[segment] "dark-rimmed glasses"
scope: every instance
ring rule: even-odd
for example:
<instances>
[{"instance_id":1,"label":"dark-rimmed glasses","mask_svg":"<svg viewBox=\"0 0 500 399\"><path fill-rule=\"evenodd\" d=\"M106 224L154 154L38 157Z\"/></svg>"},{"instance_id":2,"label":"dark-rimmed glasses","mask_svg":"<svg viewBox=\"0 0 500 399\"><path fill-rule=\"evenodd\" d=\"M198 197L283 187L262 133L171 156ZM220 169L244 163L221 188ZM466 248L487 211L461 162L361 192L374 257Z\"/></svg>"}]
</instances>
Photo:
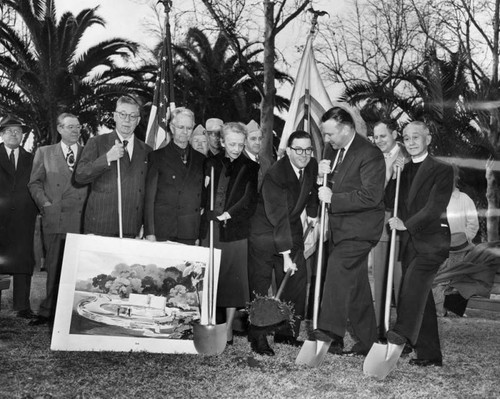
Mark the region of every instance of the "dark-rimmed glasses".
<instances>
[{"instance_id":1,"label":"dark-rimmed glasses","mask_svg":"<svg viewBox=\"0 0 500 399\"><path fill-rule=\"evenodd\" d=\"M307 155L311 155L313 151L313 148L309 147L310 148L298 148L290 147L291 150L296 151L294 152L298 155L301 155L305 153Z\"/></svg>"}]
</instances>

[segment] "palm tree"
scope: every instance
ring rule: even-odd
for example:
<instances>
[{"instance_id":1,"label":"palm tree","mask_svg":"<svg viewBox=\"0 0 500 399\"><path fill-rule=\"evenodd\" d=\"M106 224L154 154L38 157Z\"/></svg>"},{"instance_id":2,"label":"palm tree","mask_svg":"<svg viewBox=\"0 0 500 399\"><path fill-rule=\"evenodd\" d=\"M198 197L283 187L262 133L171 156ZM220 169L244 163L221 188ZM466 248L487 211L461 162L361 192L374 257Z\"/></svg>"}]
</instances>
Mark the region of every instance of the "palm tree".
<instances>
[{"instance_id":1,"label":"palm tree","mask_svg":"<svg viewBox=\"0 0 500 399\"><path fill-rule=\"evenodd\" d=\"M34 129L35 145L55 143L58 139L56 124L57 115L62 112L73 112L94 131L100 123L106 111L113 108L112 102L117 96L128 93L150 94L146 86L137 79L140 72L118 65L118 60L125 61L139 48L137 43L119 38L115 38L100 42L83 51L77 52L82 36L89 27L96 25L105 26L104 20L96 14L98 7L82 10L77 16L66 11L57 22L54 0L2 0L2 6L15 13L21 20L24 33L22 35L18 24L12 25L0 20L0 75L4 75L0 82L0 114L10 113L25 121Z\"/></svg>"},{"instance_id":2,"label":"palm tree","mask_svg":"<svg viewBox=\"0 0 500 399\"><path fill-rule=\"evenodd\" d=\"M176 105L184 105L194 110L198 123L204 123L207 118L218 117L226 121L240 121L246 123L253 119L259 122L261 97L252 80L241 65L237 56L231 51L230 44L225 36L220 32L213 45L205 33L197 28L190 28L182 43L173 46L174 54L174 80ZM248 64L252 67L256 75L263 79L263 64L255 59L262 50L252 50L251 42L245 48L244 54ZM276 107L280 110L286 109L290 101L277 95L276 100ZM292 82L292 78L280 71L276 71L276 79L281 82L286 81Z\"/></svg>"}]
</instances>

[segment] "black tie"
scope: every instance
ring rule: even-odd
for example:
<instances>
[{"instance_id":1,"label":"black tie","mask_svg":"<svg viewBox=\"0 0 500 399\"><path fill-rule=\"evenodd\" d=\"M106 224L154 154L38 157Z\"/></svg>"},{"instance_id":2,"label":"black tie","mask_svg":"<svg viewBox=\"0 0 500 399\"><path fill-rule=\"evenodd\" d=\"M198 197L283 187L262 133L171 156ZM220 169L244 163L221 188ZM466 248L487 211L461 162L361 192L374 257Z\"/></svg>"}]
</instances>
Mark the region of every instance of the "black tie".
<instances>
[{"instance_id":1,"label":"black tie","mask_svg":"<svg viewBox=\"0 0 500 399\"><path fill-rule=\"evenodd\" d=\"M15 160L14 150L11 150L9 157L9 159L14 169L16 169L16 165Z\"/></svg>"},{"instance_id":2,"label":"black tie","mask_svg":"<svg viewBox=\"0 0 500 399\"><path fill-rule=\"evenodd\" d=\"M66 158L67 163L70 170L73 171L75 162L75 158L74 153L71 148L72 147L68 146L68 150Z\"/></svg>"},{"instance_id":3,"label":"black tie","mask_svg":"<svg viewBox=\"0 0 500 399\"><path fill-rule=\"evenodd\" d=\"M130 162L130 156L127 148L129 140L128 142L128 140L124 140L123 143L123 145L125 153L126 160L129 164Z\"/></svg>"},{"instance_id":4,"label":"black tie","mask_svg":"<svg viewBox=\"0 0 500 399\"><path fill-rule=\"evenodd\" d=\"M338 156L337 163L335 166L334 171L335 174L338 170L343 161L345 150L345 148L341 148Z\"/></svg>"},{"instance_id":5,"label":"black tie","mask_svg":"<svg viewBox=\"0 0 500 399\"><path fill-rule=\"evenodd\" d=\"M303 180L303 171L301 168L299 171L299 183L302 184Z\"/></svg>"}]
</instances>

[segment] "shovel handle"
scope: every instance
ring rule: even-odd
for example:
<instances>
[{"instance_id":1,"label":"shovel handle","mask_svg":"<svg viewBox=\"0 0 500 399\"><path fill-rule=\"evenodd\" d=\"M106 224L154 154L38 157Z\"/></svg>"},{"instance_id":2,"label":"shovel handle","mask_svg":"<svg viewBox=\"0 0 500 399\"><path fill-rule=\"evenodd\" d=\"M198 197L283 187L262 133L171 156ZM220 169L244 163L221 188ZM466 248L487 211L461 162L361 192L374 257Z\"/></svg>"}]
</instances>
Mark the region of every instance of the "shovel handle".
<instances>
[{"instance_id":1,"label":"shovel handle","mask_svg":"<svg viewBox=\"0 0 500 399\"><path fill-rule=\"evenodd\" d=\"M122 197L121 176L120 159L119 159L115 162L117 162L117 183L118 205L118 210L119 232L119 238L123 238L123 226L122 205Z\"/></svg>"}]
</instances>

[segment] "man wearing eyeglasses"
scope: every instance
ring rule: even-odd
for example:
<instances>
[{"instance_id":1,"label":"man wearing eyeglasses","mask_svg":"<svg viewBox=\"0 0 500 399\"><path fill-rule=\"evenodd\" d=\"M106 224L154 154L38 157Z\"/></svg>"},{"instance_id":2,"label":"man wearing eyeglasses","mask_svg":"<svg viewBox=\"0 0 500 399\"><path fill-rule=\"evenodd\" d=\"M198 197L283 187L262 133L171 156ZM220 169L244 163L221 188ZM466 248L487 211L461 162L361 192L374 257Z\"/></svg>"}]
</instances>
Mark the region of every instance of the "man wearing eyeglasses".
<instances>
[{"instance_id":1,"label":"man wearing eyeglasses","mask_svg":"<svg viewBox=\"0 0 500 399\"><path fill-rule=\"evenodd\" d=\"M33 248L33 240L37 211L36 206L31 197L27 187L32 166L33 156L22 148L21 144L23 137L30 129L20 121L8 116L0 121L0 136L4 142L0 146L0 274L5 273L13 276L13 308L18 317L30 319L35 317L30 305L30 294L31 280L35 263Z\"/></svg>"},{"instance_id":2,"label":"man wearing eyeglasses","mask_svg":"<svg viewBox=\"0 0 500 399\"><path fill-rule=\"evenodd\" d=\"M315 334L317 340L331 342L329 352L340 356L344 354L366 355L377 338L376 320L368 277L367 261L370 250L379 240L383 229L385 209L383 200L386 171L383 154L378 148L356 132L355 123L351 114L341 107L333 107L324 114L321 120L321 128L326 148L326 157L319 162L319 175L322 180L326 176L328 186L319 188L319 199L328 204L329 226L330 231L329 252L322 299L318 320L318 329ZM358 341L348 352L344 352L344 337L349 321L354 337Z\"/></svg>"},{"instance_id":3,"label":"man wearing eyeglasses","mask_svg":"<svg viewBox=\"0 0 500 399\"><path fill-rule=\"evenodd\" d=\"M218 118L210 118L206 120L205 128L205 132L207 136L208 140L209 150L207 155L209 158L214 156L218 154L221 150L221 139L220 139L222 124L223 126L223 121Z\"/></svg>"},{"instance_id":4,"label":"man wearing eyeglasses","mask_svg":"<svg viewBox=\"0 0 500 399\"><path fill-rule=\"evenodd\" d=\"M90 193L85 210L84 219L84 233L88 233L106 236L119 237L117 162L120 162L120 169L122 201L123 237L135 238L140 232L143 221L144 198L147 169L147 158L152 149L142 141L135 137L134 132L140 120L140 104L136 99L130 96L122 96L117 101L116 108L114 112L115 130L108 134L99 135L90 139L83 150L81 158L76 168L75 177L76 181L81 184L91 184Z\"/></svg>"},{"instance_id":5,"label":"man wearing eyeglasses","mask_svg":"<svg viewBox=\"0 0 500 399\"><path fill-rule=\"evenodd\" d=\"M41 147L36 151L28 187L32 196L40 211L42 218L43 241L46 249L45 268L47 272L46 295L41 304L37 319L29 323L33 325L45 324L53 320L56 305L59 277L62 265L62 258L66 233L82 233L83 217L83 210L88 191L88 186L76 183L73 176L75 168L83 149L78 143L81 132L81 126L77 117L68 113L61 113L57 119L57 128L62 140L56 144Z\"/></svg>"},{"instance_id":6,"label":"man wearing eyeglasses","mask_svg":"<svg viewBox=\"0 0 500 399\"><path fill-rule=\"evenodd\" d=\"M203 165L205 156L192 148L189 143L194 127L195 121L193 111L180 106L173 111L170 126L172 139L168 145L151 153L149 159L150 163L147 175L145 206L145 234L147 239L151 241L173 241L193 245L199 237L203 183Z\"/></svg>"},{"instance_id":7,"label":"man wearing eyeglasses","mask_svg":"<svg viewBox=\"0 0 500 399\"><path fill-rule=\"evenodd\" d=\"M293 274L288 281L280 300L293 303L295 308L295 321L293 329L287 325L276 332L274 342L297 346L302 344L296 339L300 329L300 319L304 317L307 276L304 254L303 227L300 216L305 208L309 217L316 219L318 207L316 178L318 167L316 160L312 156L312 143L310 135L304 131L296 131L291 134L287 144L286 155L270 167L264 178L256 211L251 220L248 261L250 289L251 295L267 295L272 282L273 270L278 287L281 283L287 270L292 269ZM252 350L259 354L271 356L275 353L267 342L266 331L250 325L249 336Z\"/></svg>"}]
</instances>

